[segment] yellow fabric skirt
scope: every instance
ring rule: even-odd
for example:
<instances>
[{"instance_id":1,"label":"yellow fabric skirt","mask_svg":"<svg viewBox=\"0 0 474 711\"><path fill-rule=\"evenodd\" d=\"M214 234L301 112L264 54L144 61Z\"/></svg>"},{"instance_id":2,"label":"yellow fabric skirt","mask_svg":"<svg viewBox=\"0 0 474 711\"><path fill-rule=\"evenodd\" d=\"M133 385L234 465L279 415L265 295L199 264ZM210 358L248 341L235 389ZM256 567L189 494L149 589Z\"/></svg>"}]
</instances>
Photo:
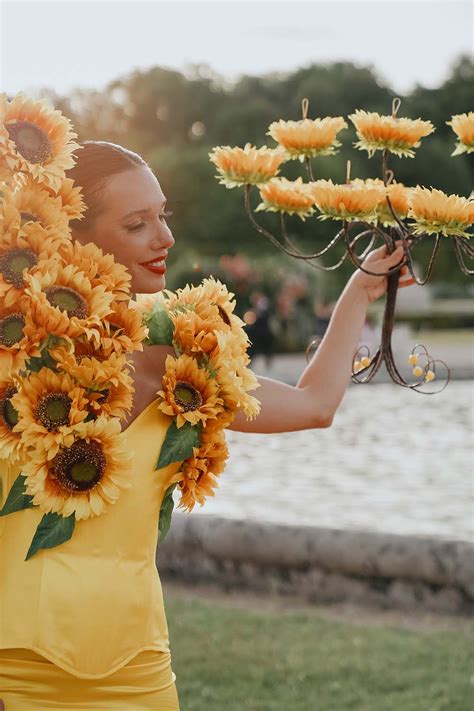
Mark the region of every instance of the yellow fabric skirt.
<instances>
[{"instance_id":1,"label":"yellow fabric skirt","mask_svg":"<svg viewBox=\"0 0 474 711\"><path fill-rule=\"evenodd\" d=\"M179 702L175 683L176 677L171 666L171 657L169 653L147 650L139 653L123 667L114 673L99 679L83 679L70 674L37 653L28 649L12 648L0 650L0 702L3 701L5 711L56 711L60 709L71 709L97 711L137 711L141 710L168 711L179 711Z\"/></svg>"}]
</instances>

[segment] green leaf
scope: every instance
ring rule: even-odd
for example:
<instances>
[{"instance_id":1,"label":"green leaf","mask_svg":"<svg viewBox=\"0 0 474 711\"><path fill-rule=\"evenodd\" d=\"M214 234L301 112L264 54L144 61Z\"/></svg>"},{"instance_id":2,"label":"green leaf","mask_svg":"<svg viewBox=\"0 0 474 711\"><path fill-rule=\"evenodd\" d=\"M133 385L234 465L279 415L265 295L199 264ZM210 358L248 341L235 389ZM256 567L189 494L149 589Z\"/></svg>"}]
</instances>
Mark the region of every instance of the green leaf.
<instances>
[{"instance_id":1,"label":"green leaf","mask_svg":"<svg viewBox=\"0 0 474 711\"><path fill-rule=\"evenodd\" d=\"M168 429L162 446L157 464L155 469L160 469L174 462L185 460L193 454L193 447L199 446L201 429L200 425L192 425L187 421L179 430L176 424L176 420L173 420Z\"/></svg>"},{"instance_id":2,"label":"green leaf","mask_svg":"<svg viewBox=\"0 0 474 711\"><path fill-rule=\"evenodd\" d=\"M161 505L159 517L159 528L158 543L162 543L170 527L172 514L174 506L173 496L173 492L177 485L177 482L168 488Z\"/></svg>"},{"instance_id":3,"label":"green leaf","mask_svg":"<svg viewBox=\"0 0 474 711\"><path fill-rule=\"evenodd\" d=\"M25 561L32 557L38 550L42 549L53 548L70 539L73 533L75 525L75 515L72 514L66 518L54 512L51 512L44 515L37 528L28 551Z\"/></svg>"},{"instance_id":4,"label":"green leaf","mask_svg":"<svg viewBox=\"0 0 474 711\"><path fill-rule=\"evenodd\" d=\"M165 308L159 303L155 303L150 317L147 321L147 325L149 330L147 339L148 345L155 345L159 344L164 345L171 345L174 329L173 323Z\"/></svg>"},{"instance_id":5,"label":"green leaf","mask_svg":"<svg viewBox=\"0 0 474 711\"><path fill-rule=\"evenodd\" d=\"M33 507L33 496L25 494L26 488L26 478L24 475L20 474L15 480L9 492L6 500L0 512L0 516L4 516L11 513Z\"/></svg>"}]
</instances>

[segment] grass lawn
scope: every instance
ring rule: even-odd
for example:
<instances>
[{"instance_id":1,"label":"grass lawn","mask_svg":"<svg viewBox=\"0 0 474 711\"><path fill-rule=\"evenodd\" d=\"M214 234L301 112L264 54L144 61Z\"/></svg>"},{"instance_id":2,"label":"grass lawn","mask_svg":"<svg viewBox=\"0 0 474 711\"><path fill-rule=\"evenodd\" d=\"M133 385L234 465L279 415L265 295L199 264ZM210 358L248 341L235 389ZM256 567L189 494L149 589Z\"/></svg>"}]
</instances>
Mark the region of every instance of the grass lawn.
<instances>
[{"instance_id":1,"label":"grass lawn","mask_svg":"<svg viewBox=\"0 0 474 711\"><path fill-rule=\"evenodd\" d=\"M164 585L165 598L173 663L182 711L353 711L472 711L474 706L473 632L471 624L458 624L454 629L426 628L410 629L382 619L367 624L367 620L353 621L329 619L322 608L261 609L236 606L198 592L178 593Z\"/></svg>"}]
</instances>

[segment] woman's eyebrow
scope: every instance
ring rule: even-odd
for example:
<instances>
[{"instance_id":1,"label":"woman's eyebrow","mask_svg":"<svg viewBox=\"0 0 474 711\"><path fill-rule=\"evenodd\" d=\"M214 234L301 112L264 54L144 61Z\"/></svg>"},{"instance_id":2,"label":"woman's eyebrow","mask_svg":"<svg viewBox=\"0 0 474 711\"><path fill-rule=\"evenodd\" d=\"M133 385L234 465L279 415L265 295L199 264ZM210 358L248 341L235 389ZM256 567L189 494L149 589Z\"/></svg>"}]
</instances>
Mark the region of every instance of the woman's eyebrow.
<instances>
[{"instance_id":1,"label":"woman's eyebrow","mask_svg":"<svg viewBox=\"0 0 474 711\"><path fill-rule=\"evenodd\" d=\"M143 214L151 212L151 208L142 208L144 209L140 209L132 211L126 214L123 219L125 219L133 215L138 214ZM168 200L164 200L161 206L161 210L165 208Z\"/></svg>"}]
</instances>

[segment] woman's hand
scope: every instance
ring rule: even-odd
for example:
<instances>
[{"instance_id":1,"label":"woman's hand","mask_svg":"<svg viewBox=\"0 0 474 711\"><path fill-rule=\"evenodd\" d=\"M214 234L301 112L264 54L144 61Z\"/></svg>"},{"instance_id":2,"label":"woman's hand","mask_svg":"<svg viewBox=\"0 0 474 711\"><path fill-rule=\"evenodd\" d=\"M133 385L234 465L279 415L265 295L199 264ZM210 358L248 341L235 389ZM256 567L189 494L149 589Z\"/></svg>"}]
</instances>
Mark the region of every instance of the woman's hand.
<instances>
[{"instance_id":1,"label":"woman's hand","mask_svg":"<svg viewBox=\"0 0 474 711\"><path fill-rule=\"evenodd\" d=\"M405 262L404 252L399 239L396 243L397 247L393 254L388 254L388 250L386 244L370 252L362 263L362 266L373 272L384 273L401 262ZM367 296L369 303L375 300L384 294L387 290L388 276L375 276L367 274L358 268L349 281L351 285L364 292ZM408 272L408 268L404 265L401 269L401 274L398 286L402 288L415 283L415 281Z\"/></svg>"}]
</instances>

